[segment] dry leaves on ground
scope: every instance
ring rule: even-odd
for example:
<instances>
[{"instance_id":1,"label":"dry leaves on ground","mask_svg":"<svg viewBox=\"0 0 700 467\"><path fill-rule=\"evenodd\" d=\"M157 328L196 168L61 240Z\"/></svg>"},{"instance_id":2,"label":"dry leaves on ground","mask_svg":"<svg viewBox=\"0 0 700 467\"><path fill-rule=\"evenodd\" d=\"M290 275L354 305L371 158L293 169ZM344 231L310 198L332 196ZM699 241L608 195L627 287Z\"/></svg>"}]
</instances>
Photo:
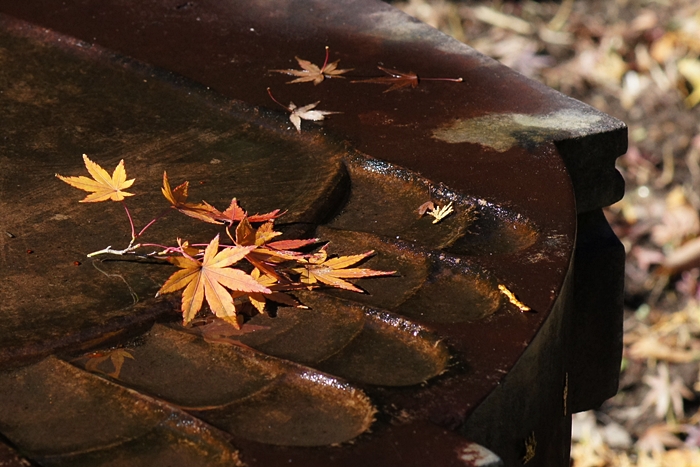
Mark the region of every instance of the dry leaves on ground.
<instances>
[{"instance_id":1,"label":"dry leaves on ground","mask_svg":"<svg viewBox=\"0 0 700 467\"><path fill-rule=\"evenodd\" d=\"M697 379L700 338L698 314L700 295L700 98L700 6L696 1L650 2L639 0L537 2L533 1L486 1L410 0L393 4L516 70L625 121L629 127L629 152L618 160L618 167L628 184L625 199L606 210L606 216L627 250L625 354L621 393L596 412L609 423L615 421L639 441L636 447L611 447L604 437L595 442L579 438L573 445L574 466L700 466L699 433L689 428L698 425L698 402L687 392ZM671 415L677 423L660 423L652 407ZM642 414L639 410L645 397L649 406ZM692 391L700 391L700 383Z\"/></svg>"}]
</instances>

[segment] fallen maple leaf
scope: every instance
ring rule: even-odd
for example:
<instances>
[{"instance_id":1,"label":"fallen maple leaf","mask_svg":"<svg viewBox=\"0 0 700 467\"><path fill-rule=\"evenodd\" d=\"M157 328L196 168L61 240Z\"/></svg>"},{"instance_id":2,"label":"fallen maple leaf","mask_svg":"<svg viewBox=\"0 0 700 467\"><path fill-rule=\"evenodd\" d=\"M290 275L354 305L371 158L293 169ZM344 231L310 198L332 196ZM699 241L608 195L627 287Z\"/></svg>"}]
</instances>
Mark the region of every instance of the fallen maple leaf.
<instances>
[{"instance_id":1,"label":"fallen maple leaf","mask_svg":"<svg viewBox=\"0 0 700 467\"><path fill-rule=\"evenodd\" d=\"M236 198L233 198L228 208L222 212L220 216L217 216L217 220L227 222L231 224L242 221L245 217L250 222L265 222L276 218L282 216L284 212L280 213L280 208L265 214L261 214L249 215L239 206Z\"/></svg>"},{"instance_id":2,"label":"fallen maple leaf","mask_svg":"<svg viewBox=\"0 0 700 467\"><path fill-rule=\"evenodd\" d=\"M319 101L300 107L297 107L291 100L289 106L285 106L275 99L271 92L270 88L267 88L268 93L273 100L275 102L289 111L290 113L289 119L298 131L301 132L301 120L319 121L324 120L326 115L342 113L343 112L318 110L314 110L316 106L321 102Z\"/></svg>"},{"instance_id":3,"label":"fallen maple leaf","mask_svg":"<svg viewBox=\"0 0 700 467\"><path fill-rule=\"evenodd\" d=\"M677 346L671 346L667 345L662 341L662 337L654 334L641 337L628 348L629 357L640 360L649 359L663 360L668 362L679 363L687 363L700 359L700 353L696 351L687 349Z\"/></svg>"},{"instance_id":4,"label":"fallen maple leaf","mask_svg":"<svg viewBox=\"0 0 700 467\"><path fill-rule=\"evenodd\" d=\"M282 240L268 243L267 242L265 246L271 249L289 254L291 252L288 250L295 250L301 248L305 246L311 245L319 242L321 240L318 238L312 238L310 239L298 239Z\"/></svg>"},{"instance_id":5,"label":"fallen maple leaf","mask_svg":"<svg viewBox=\"0 0 700 467\"><path fill-rule=\"evenodd\" d=\"M291 113L289 118L299 133L301 130L301 120L319 121L324 120L326 115L341 113L342 112L318 110L313 110L320 102L320 100L302 107L297 107L291 100L288 109Z\"/></svg>"},{"instance_id":6,"label":"fallen maple leaf","mask_svg":"<svg viewBox=\"0 0 700 467\"><path fill-rule=\"evenodd\" d=\"M85 365L85 369L92 372L98 372L106 374L118 380L125 358L134 359L133 355L129 352L123 349L115 349L105 354L103 353L90 355ZM106 360L110 360L115 370L109 373L105 373L97 367Z\"/></svg>"},{"instance_id":7,"label":"fallen maple leaf","mask_svg":"<svg viewBox=\"0 0 700 467\"><path fill-rule=\"evenodd\" d=\"M202 261L197 260L191 257L170 257L170 262L183 269L174 273L158 291L157 295L174 292L184 288L181 307L184 324L189 323L195 316L201 308L205 297L212 311L219 317L238 327L236 312L231 294L225 288L235 291L266 293L272 292L242 270L229 267L247 255L255 247L243 246L228 247L219 252L219 236L217 235L206 247Z\"/></svg>"},{"instance_id":8,"label":"fallen maple leaf","mask_svg":"<svg viewBox=\"0 0 700 467\"><path fill-rule=\"evenodd\" d=\"M363 254L348 256L342 256L328 259L325 245L319 252L311 256L308 260L300 259L299 261L303 263L302 267L295 268L292 270L300 275L300 281L309 286L314 286L318 282L338 288L360 292L364 291L343 279L383 276L391 275L396 273L396 271L382 271L360 268L347 268L374 254L373 250L367 252Z\"/></svg>"},{"instance_id":9,"label":"fallen maple leaf","mask_svg":"<svg viewBox=\"0 0 700 467\"><path fill-rule=\"evenodd\" d=\"M188 189L189 183L187 180L172 190L166 173L164 170L163 179L163 186L161 190L164 196L172 206L174 208L186 215L209 223L222 224L215 219L223 215L212 206L205 202L199 203L190 203L186 202L188 195Z\"/></svg>"},{"instance_id":10,"label":"fallen maple leaf","mask_svg":"<svg viewBox=\"0 0 700 467\"><path fill-rule=\"evenodd\" d=\"M531 311L531 308L519 300L513 292L508 289L505 285L499 283L498 287L499 291L507 297L511 304L515 306L522 312L526 312Z\"/></svg>"},{"instance_id":11,"label":"fallen maple leaf","mask_svg":"<svg viewBox=\"0 0 700 467\"><path fill-rule=\"evenodd\" d=\"M676 420L683 418L684 414L683 399L694 399L694 393L687 388L679 377L675 377L671 382L668 366L664 362L657 364L658 372L656 376L644 375L643 380L650 388L641 405L641 409L644 410L655 404L655 415L659 418L672 414Z\"/></svg>"},{"instance_id":12,"label":"fallen maple leaf","mask_svg":"<svg viewBox=\"0 0 700 467\"><path fill-rule=\"evenodd\" d=\"M301 256L301 253L290 251L283 251L274 247L277 242L267 244L268 241L282 234L283 233L274 231L273 221L269 221L255 230L245 217L238 225L235 232L235 237L234 244L241 246L248 246L254 248L245 257L247 261L267 275L274 277L278 280L282 279L282 275L275 269L275 265L291 260L295 260ZM297 248L316 242L316 238L312 240L296 240ZM285 246L292 246L287 241L283 241ZM231 236L228 229L227 232Z\"/></svg>"},{"instance_id":13,"label":"fallen maple leaf","mask_svg":"<svg viewBox=\"0 0 700 467\"><path fill-rule=\"evenodd\" d=\"M274 222L271 220L261 225L256 231L245 217L239 224L236 229L236 237L234 241L237 245L248 246L254 245L260 247L255 252L259 252L268 249L275 250L267 253L273 255L277 255L285 259L293 259L302 254L301 253L290 251L319 242L319 238L305 239L294 239L271 242L269 241L283 233L274 230Z\"/></svg>"},{"instance_id":14,"label":"fallen maple leaf","mask_svg":"<svg viewBox=\"0 0 700 467\"><path fill-rule=\"evenodd\" d=\"M115 169L111 177L103 168L83 154L83 159L88 171L93 178L91 179L85 176L73 177L65 177L55 173L56 177L70 185L85 191L93 192L79 202L99 202L108 200L121 201L127 196L133 196L133 194L121 190L129 188L133 183L135 179L126 180L126 174L123 160L121 160Z\"/></svg>"},{"instance_id":15,"label":"fallen maple leaf","mask_svg":"<svg viewBox=\"0 0 700 467\"><path fill-rule=\"evenodd\" d=\"M434 206L426 211L424 212L435 218L432 223L435 224L439 222L450 214L454 211L453 206L451 201L446 205L441 207L439 206ZM419 213L421 209L423 205L419 209Z\"/></svg>"},{"instance_id":16,"label":"fallen maple leaf","mask_svg":"<svg viewBox=\"0 0 700 467\"><path fill-rule=\"evenodd\" d=\"M325 46L326 54L323 66L319 67L309 61L295 57L302 70L289 69L281 70L269 70L273 72L286 74L299 77L286 83L291 84L311 81L316 85L320 84L325 78L345 78L340 75L352 70L353 69L337 69L339 59L328 64L329 54L329 46Z\"/></svg>"},{"instance_id":17,"label":"fallen maple leaf","mask_svg":"<svg viewBox=\"0 0 700 467\"><path fill-rule=\"evenodd\" d=\"M273 221L269 221L261 225L258 229L254 229L246 217L239 224L236 230L236 244L246 246L254 245L260 247L266 244L269 240L283 234L281 232L274 231L274 225Z\"/></svg>"},{"instance_id":18,"label":"fallen maple leaf","mask_svg":"<svg viewBox=\"0 0 700 467\"><path fill-rule=\"evenodd\" d=\"M678 61L677 66L679 73L691 84L693 91L685 98L685 102L689 109L700 103L700 60L691 58L685 58Z\"/></svg>"},{"instance_id":19,"label":"fallen maple leaf","mask_svg":"<svg viewBox=\"0 0 700 467\"><path fill-rule=\"evenodd\" d=\"M351 83L373 83L389 85L391 86L384 91L384 93L408 87L414 88L418 86L419 82L418 76L413 72L404 73L399 71L378 66L379 69L389 75L389 76L380 77L351 81Z\"/></svg>"},{"instance_id":20,"label":"fallen maple leaf","mask_svg":"<svg viewBox=\"0 0 700 467\"><path fill-rule=\"evenodd\" d=\"M678 427L667 424L659 424L649 427L636 442L636 448L643 453L653 452L664 453L666 447L680 447L684 443L677 437Z\"/></svg>"},{"instance_id":21,"label":"fallen maple leaf","mask_svg":"<svg viewBox=\"0 0 700 467\"><path fill-rule=\"evenodd\" d=\"M411 71L406 73L396 70L378 66L378 68L389 76L385 76L351 81L351 83L373 83L389 85L391 86L383 92L386 93L391 91L409 87L416 88L421 80L463 82L463 78L419 78L417 74Z\"/></svg>"}]
</instances>

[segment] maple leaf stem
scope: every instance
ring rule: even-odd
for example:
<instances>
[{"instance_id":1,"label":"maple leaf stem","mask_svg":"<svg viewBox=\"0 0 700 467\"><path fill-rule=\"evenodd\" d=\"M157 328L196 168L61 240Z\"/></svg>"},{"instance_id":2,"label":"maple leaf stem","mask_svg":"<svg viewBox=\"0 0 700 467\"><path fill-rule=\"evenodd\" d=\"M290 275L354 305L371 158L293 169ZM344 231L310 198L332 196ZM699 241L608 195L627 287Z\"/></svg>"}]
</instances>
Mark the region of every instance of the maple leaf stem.
<instances>
[{"instance_id":1,"label":"maple leaf stem","mask_svg":"<svg viewBox=\"0 0 700 467\"><path fill-rule=\"evenodd\" d=\"M121 202L124 208L128 218L130 226L131 232L131 245L136 238L135 232L135 228L132 217L129 210L127 205L126 205L125 201L122 200Z\"/></svg>"},{"instance_id":2,"label":"maple leaf stem","mask_svg":"<svg viewBox=\"0 0 700 467\"><path fill-rule=\"evenodd\" d=\"M280 102L272 95L270 87L267 87L267 92L271 99L276 103L284 108L285 108L285 110L289 111L289 108Z\"/></svg>"},{"instance_id":3,"label":"maple leaf stem","mask_svg":"<svg viewBox=\"0 0 700 467\"><path fill-rule=\"evenodd\" d=\"M420 80L425 81L440 81L459 82L463 82L463 78L459 77L460 78L427 78L421 77Z\"/></svg>"},{"instance_id":4,"label":"maple leaf stem","mask_svg":"<svg viewBox=\"0 0 700 467\"><path fill-rule=\"evenodd\" d=\"M230 225L226 225L225 228L226 233L230 240L234 243L235 243L235 239L234 238L231 234L230 229Z\"/></svg>"},{"instance_id":5,"label":"maple leaf stem","mask_svg":"<svg viewBox=\"0 0 700 467\"><path fill-rule=\"evenodd\" d=\"M322 68L321 66L321 71L325 70L326 67L328 63L329 57L329 46L326 45L325 48L325 58Z\"/></svg>"},{"instance_id":6,"label":"maple leaf stem","mask_svg":"<svg viewBox=\"0 0 700 467\"><path fill-rule=\"evenodd\" d=\"M134 239L136 239L142 236L146 230L156 222L168 214L171 210L170 208L166 208L158 215L142 228L140 232L136 235Z\"/></svg>"},{"instance_id":7,"label":"maple leaf stem","mask_svg":"<svg viewBox=\"0 0 700 467\"><path fill-rule=\"evenodd\" d=\"M143 248L153 248L153 247L163 249L160 251L154 251L146 255L151 256L167 254L173 252L180 252L180 247L174 247L153 243L142 243L138 245Z\"/></svg>"}]
</instances>

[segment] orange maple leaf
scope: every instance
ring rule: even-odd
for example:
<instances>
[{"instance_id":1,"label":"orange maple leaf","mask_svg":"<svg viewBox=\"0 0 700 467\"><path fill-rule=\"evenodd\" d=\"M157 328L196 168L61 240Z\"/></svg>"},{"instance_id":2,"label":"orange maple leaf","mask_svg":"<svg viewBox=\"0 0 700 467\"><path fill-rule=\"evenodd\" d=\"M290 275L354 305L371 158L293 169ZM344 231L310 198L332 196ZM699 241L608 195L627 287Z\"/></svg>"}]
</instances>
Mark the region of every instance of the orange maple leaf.
<instances>
[{"instance_id":1,"label":"orange maple leaf","mask_svg":"<svg viewBox=\"0 0 700 467\"><path fill-rule=\"evenodd\" d=\"M133 196L133 194L123 191L131 186L135 179L127 180L123 160L121 160L115 169L111 177L103 168L83 154L83 159L88 171L93 178L91 179L85 176L73 177L65 177L55 173L55 176L70 185L85 191L92 192L79 202L99 202L108 200L121 201L127 196Z\"/></svg>"},{"instance_id":2,"label":"orange maple leaf","mask_svg":"<svg viewBox=\"0 0 700 467\"><path fill-rule=\"evenodd\" d=\"M265 244L266 247L277 251L281 253L283 252L289 254L293 253L296 254L296 252L291 252L288 250L293 250L301 248L305 246L311 245L319 242L321 240L318 238L313 238L309 239L298 239L282 240L271 242Z\"/></svg>"},{"instance_id":3,"label":"orange maple leaf","mask_svg":"<svg viewBox=\"0 0 700 467\"><path fill-rule=\"evenodd\" d=\"M215 219L222 215L217 209L205 202L199 203L190 203L186 202L188 195L189 182L187 180L175 188L171 189L166 172L163 173L163 186L161 190L164 196L172 206L175 209L188 216L210 223L217 224L222 224Z\"/></svg>"},{"instance_id":4,"label":"orange maple leaf","mask_svg":"<svg viewBox=\"0 0 700 467\"><path fill-rule=\"evenodd\" d=\"M284 212L280 213L280 208L265 214L261 214L249 215L239 206L236 198L233 198L228 208L222 212L216 219L222 221L232 224L236 222L239 222L245 218L247 218L249 222L263 222L277 218L284 214Z\"/></svg>"},{"instance_id":5,"label":"orange maple leaf","mask_svg":"<svg viewBox=\"0 0 700 467\"><path fill-rule=\"evenodd\" d=\"M347 256L342 256L328 259L325 245L321 250L313 255L307 260L299 260L306 263L301 267L295 268L292 270L300 275L300 281L309 286L313 286L319 282L330 286L357 292L364 292L360 289L343 279L383 276L392 275L397 271L382 271L360 268L347 268L374 254L373 250L367 252L363 254Z\"/></svg>"},{"instance_id":6,"label":"orange maple leaf","mask_svg":"<svg viewBox=\"0 0 700 467\"><path fill-rule=\"evenodd\" d=\"M235 291L266 293L272 293L269 289L241 270L229 267L247 255L255 247L241 246L228 247L219 252L219 237L218 235L207 245L202 261L186 256L169 258L169 262L183 269L174 273L158 291L157 295L174 292L184 288L181 307L184 324L189 323L201 309L204 297L215 315L238 327L232 295L225 288Z\"/></svg>"},{"instance_id":7,"label":"orange maple leaf","mask_svg":"<svg viewBox=\"0 0 700 467\"><path fill-rule=\"evenodd\" d=\"M255 232L254 237L254 244L261 249L270 249L275 251L269 253L288 259L295 258L302 254L291 250L298 249L318 242L319 238L281 240L269 242L283 233L274 230L274 222L271 220L261 225ZM241 239L248 238L251 227L249 223L246 226L244 221L243 226L239 225L241 229ZM249 243L240 243L237 239L236 244L246 245ZM238 228L236 232L238 238L239 233Z\"/></svg>"},{"instance_id":8,"label":"orange maple leaf","mask_svg":"<svg viewBox=\"0 0 700 467\"><path fill-rule=\"evenodd\" d=\"M286 74L299 77L291 81L286 84L291 84L311 81L316 85L320 84L325 78L343 78L341 75L353 69L337 69L339 59L328 64L329 54L329 47L326 46L326 55L323 67L319 67L309 61L296 57L295 58L302 69L300 70L291 69L279 70L269 70L274 72Z\"/></svg>"}]
</instances>

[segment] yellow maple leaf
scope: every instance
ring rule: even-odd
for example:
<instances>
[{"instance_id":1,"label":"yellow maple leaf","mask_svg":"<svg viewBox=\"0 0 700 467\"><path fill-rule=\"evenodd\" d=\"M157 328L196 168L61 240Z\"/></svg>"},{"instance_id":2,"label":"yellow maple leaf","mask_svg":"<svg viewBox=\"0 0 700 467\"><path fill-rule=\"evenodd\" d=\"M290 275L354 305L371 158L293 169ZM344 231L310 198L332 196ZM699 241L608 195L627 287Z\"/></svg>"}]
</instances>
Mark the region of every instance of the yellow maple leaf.
<instances>
[{"instance_id":1,"label":"yellow maple leaf","mask_svg":"<svg viewBox=\"0 0 700 467\"><path fill-rule=\"evenodd\" d=\"M310 286L314 286L317 282L334 287L359 292L364 292L360 289L343 279L383 276L396 274L396 271L380 271L363 268L348 268L375 253L373 250L359 255L343 256L328 259L325 247L316 253L301 267L292 269L299 274L301 282Z\"/></svg>"},{"instance_id":2,"label":"yellow maple leaf","mask_svg":"<svg viewBox=\"0 0 700 467\"><path fill-rule=\"evenodd\" d=\"M121 201L127 196L133 196L133 194L123 191L131 186L135 179L127 180L123 160L120 161L111 176L103 168L83 154L83 159L88 171L93 178L91 179L85 176L73 177L75 176L67 177L55 174L55 176L70 185L85 191L93 192L79 202L98 202L110 200L117 201Z\"/></svg>"},{"instance_id":3,"label":"yellow maple leaf","mask_svg":"<svg viewBox=\"0 0 700 467\"><path fill-rule=\"evenodd\" d=\"M196 315L201 308L205 297L211 309L217 316L228 321L238 327L232 295L226 289L245 292L272 293L269 289L241 270L229 267L240 260L252 250L255 246L234 246L219 251L219 237L218 235L207 245L202 261L186 256L169 258L170 262L183 269L174 273L158 291L157 295L174 292L184 288L181 307L184 323L189 323Z\"/></svg>"}]
</instances>

